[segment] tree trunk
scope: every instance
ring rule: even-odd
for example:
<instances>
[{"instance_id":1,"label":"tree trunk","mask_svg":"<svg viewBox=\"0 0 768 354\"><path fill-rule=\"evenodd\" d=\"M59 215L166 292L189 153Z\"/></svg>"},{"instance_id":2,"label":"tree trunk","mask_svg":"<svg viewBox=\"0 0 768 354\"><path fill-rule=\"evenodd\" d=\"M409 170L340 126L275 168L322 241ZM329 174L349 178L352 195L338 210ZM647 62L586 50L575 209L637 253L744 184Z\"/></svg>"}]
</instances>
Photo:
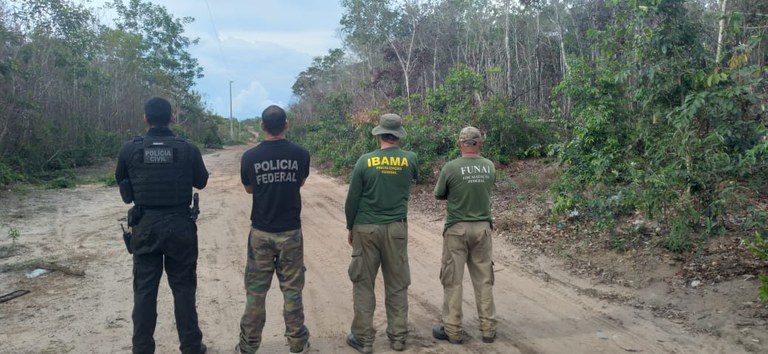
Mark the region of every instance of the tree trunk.
<instances>
[{"instance_id":1,"label":"tree trunk","mask_svg":"<svg viewBox=\"0 0 768 354\"><path fill-rule=\"evenodd\" d=\"M392 40L389 41L389 42L395 53L403 71L403 76L405 83L406 94L408 113L412 115L412 106L410 98L410 72L413 66L412 55L416 33L416 20L414 17L411 22L411 36L405 56L404 58Z\"/></svg>"},{"instance_id":2,"label":"tree trunk","mask_svg":"<svg viewBox=\"0 0 768 354\"><path fill-rule=\"evenodd\" d=\"M717 47L716 54L716 63L720 63L725 32L725 23L726 25L725 16L725 12L726 8L727 0L720 0L720 14L719 27Z\"/></svg>"},{"instance_id":3,"label":"tree trunk","mask_svg":"<svg viewBox=\"0 0 768 354\"><path fill-rule=\"evenodd\" d=\"M504 40L506 60L506 93L509 97L512 93L512 85L511 74L512 70L511 65L511 52L509 43L510 39L509 37L510 25L509 19L510 7L510 0L505 0L505 27Z\"/></svg>"},{"instance_id":4,"label":"tree trunk","mask_svg":"<svg viewBox=\"0 0 768 354\"><path fill-rule=\"evenodd\" d=\"M558 28L560 40L559 42L561 57L561 63L562 79L564 79L568 76L569 68L567 61L567 56L566 49L564 43L564 30L560 15L559 6L559 1L554 4L556 20L556 24ZM567 116L569 115L570 101L569 97L566 96L562 106L564 115Z\"/></svg>"}]
</instances>

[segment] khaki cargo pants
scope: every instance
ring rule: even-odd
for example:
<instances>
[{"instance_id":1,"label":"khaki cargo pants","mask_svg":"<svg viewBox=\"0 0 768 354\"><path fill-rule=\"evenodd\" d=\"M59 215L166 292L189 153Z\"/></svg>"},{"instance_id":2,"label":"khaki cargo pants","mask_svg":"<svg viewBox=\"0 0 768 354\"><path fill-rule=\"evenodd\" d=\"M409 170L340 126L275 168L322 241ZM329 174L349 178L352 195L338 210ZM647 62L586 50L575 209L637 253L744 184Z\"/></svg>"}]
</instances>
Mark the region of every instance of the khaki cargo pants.
<instances>
[{"instance_id":1,"label":"khaki cargo pants","mask_svg":"<svg viewBox=\"0 0 768 354\"><path fill-rule=\"evenodd\" d=\"M353 245L352 258L348 271L350 279L353 283L354 318L351 327L351 332L363 345L372 345L375 337L375 330L373 326L373 316L376 303L374 286L379 267L381 267L385 290L385 302L387 321L386 333L391 341L405 341L408 334L407 322L408 318L408 306L407 289L411 282L407 251L407 222L399 221L387 224L362 224L353 226Z\"/></svg>"},{"instance_id":2,"label":"khaki cargo pants","mask_svg":"<svg viewBox=\"0 0 768 354\"><path fill-rule=\"evenodd\" d=\"M460 222L453 225L444 231L443 253L440 279L444 289L444 298L442 319L446 334L453 339L459 339L463 338L462 321L462 301L463 291L462 286L465 263L469 271L474 290L476 304L483 337L494 337L496 330L495 308L492 290L494 279L492 256L492 230L489 222Z\"/></svg>"},{"instance_id":3,"label":"khaki cargo pants","mask_svg":"<svg viewBox=\"0 0 768 354\"><path fill-rule=\"evenodd\" d=\"M304 323L304 318L302 294L305 282L305 269L303 255L303 239L301 229L275 233L270 233L251 228L249 235L249 242L247 263L245 273L246 303L245 310L240 323L241 330L239 344L240 353L255 353L261 344L262 334L266 319L265 300L273 278L273 273L277 276L284 300L283 314L285 323L285 332L291 352L299 352L309 339L309 332Z\"/></svg>"}]
</instances>

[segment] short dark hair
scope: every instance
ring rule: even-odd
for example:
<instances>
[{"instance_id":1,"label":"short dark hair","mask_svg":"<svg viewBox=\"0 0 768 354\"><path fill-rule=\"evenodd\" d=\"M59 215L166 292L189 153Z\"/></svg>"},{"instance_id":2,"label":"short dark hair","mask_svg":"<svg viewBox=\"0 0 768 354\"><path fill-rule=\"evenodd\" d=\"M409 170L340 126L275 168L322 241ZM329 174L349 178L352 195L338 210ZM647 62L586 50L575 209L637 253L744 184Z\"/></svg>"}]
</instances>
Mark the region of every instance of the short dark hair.
<instances>
[{"instance_id":1,"label":"short dark hair","mask_svg":"<svg viewBox=\"0 0 768 354\"><path fill-rule=\"evenodd\" d=\"M381 134L379 135L380 139L386 141L390 143L398 143L400 139L400 138L392 134L386 133L385 134Z\"/></svg>"},{"instance_id":2,"label":"short dark hair","mask_svg":"<svg viewBox=\"0 0 768 354\"><path fill-rule=\"evenodd\" d=\"M172 107L169 101L161 97L152 97L144 104L144 112L148 123L153 126L168 126L170 123L172 112Z\"/></svg>"},{"instance_id":3,"label":"short dark hair","mask_svg":"<svg viewBox=\"0 0 768 354\"><path fill-rule=\"evenodd\" d=\"M271 105L262 112L262 123L264 124L264 128L270 135L274 136L278 136L283 132L285 128L286 118L286 114L284 110L280 107L275 105Z\"/></svg>"}]
</instances>

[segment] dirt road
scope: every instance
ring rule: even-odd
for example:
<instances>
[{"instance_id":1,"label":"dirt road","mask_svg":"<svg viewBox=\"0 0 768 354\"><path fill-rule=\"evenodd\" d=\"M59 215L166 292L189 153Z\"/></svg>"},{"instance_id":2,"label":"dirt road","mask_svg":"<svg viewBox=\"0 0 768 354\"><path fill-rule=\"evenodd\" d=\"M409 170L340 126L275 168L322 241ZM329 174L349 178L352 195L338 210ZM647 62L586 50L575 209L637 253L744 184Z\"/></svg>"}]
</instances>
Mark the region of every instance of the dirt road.
<instances>
[{"instance_id":1,"label":"dirt road","mask_svg":"<svg viewBox=\"0 0 768 354\"><path fill-rule=\"evenodd\" d=\"M93 186L67 190L39 190L20 194L4 193L0 203L0 295L21 289L30 290L29 294L0 304L0 353L130 353L132 292L131 258L122 245L119 224L126 211L115 188ZM432 339L431 328L437 322L442 300L442 290L438 278L441 249L440 221L422 216L417 209L409 214L409 254L413 283L410 289L410 333L406 353L669 353L741 353L742 348L707 335L688 333L681 325L654 317L650 312L579 295L571 284L578 281L559 275L543 279L516 261L520 252L501 242L495 242L496 276L495 296L499 323L497 343L482 344L469 281L465 285L465 328L470 338L461 347ZM200 192L202 212L199 219L198 309L202 330L210 353L232 353L244 304L243 274L250 202L239 181L239 160L245 145L205 154L205 161L212 174L207 188ZM311 333L311 353L356 353L343 343L352 318L351 286L346 273L351 250L346 241L343 208L346 186L314 171L302 191L307 282L304 294L306 317ZM275 281L268 298L268 318L261 353L287 353L283 332L282 297ZM177 353L178 342L172 312L172 300L167 283L161 282L156 337L158 353ZM378 305L374 322L378 330L374 352L391 352L384 330L383 285L379 276L376 289ZM33 279L24 274L47 262L60 266L59 270ZM21 233L14 247L6 234L11 226ZM74 274L83 269L85 276Z\"/></svg>"}]
</instances>

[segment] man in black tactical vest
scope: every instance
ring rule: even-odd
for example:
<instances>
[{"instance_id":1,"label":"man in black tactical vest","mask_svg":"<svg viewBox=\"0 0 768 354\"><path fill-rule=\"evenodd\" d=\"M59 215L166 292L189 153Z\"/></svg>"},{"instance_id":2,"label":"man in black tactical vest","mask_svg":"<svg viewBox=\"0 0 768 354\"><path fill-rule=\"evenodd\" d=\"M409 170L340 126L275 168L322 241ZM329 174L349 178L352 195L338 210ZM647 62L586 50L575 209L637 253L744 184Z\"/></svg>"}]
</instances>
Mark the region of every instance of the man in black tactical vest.
<instances>
[{"instance_id":1,"label":"man in black tactical vest","mask_svg":"<svg viewBox=\"0 0 768 354\"><path fill-rule=\"evenodd\" d=\"M151 354L155 352L154 334L157 316L157 299L158 287L164 267L173 294L176 325L180 343L180 351L184 354L204 354L207 348L203 343L196 310L196 292L197 284L196 271L198 254L197 227L191 216L192 187L202 189L207 185L208 174L198 148L184 139L177 137L169 127L173 120L171 102L159 97L153 97L146 102L144 119L149 127L147 135L137 137L125 144L120 151L115 174L124 202L134 204L130 211L128 224L132 229L132 235L127 245L133 254L133 289L134 293L132 353Z\"/></svg>"}]
</instances>

